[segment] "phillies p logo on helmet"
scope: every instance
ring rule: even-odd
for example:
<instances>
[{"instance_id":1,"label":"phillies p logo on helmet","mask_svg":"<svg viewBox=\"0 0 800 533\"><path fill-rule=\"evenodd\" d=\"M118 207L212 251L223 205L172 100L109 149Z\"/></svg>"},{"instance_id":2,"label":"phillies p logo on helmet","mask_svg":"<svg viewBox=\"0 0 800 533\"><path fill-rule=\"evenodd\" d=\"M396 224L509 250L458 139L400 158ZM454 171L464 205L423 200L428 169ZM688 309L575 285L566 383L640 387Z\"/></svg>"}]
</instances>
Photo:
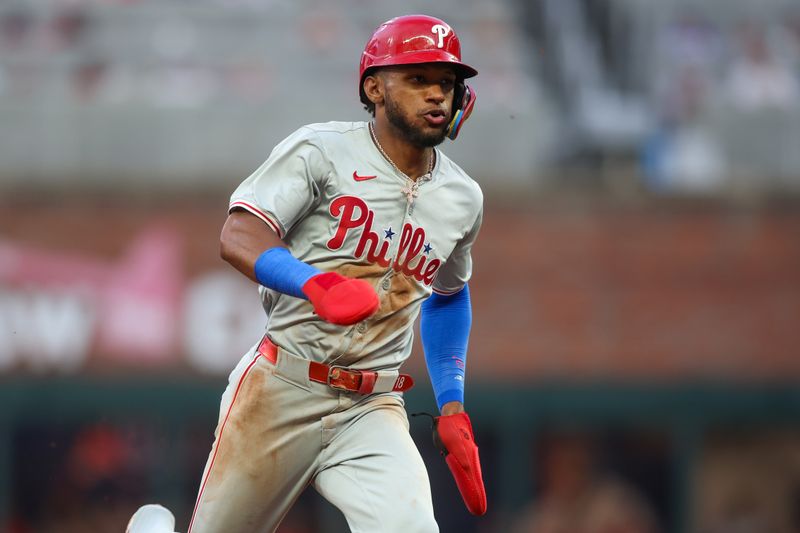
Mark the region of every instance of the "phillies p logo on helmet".
<instances>
[{"instance_id":1,"label":"phillies p logo on helmet","mask_svg":"<svg viewBox=\"0 0 800 533\"><path fill-rule=\"evenodd\" d=\"M444 37L448 35L451 29L445 25L441 24L435 24L431 29L432 33L438 34L438 39L437 48L443 48L444 44Z\"/></svg>"}]
</instances>

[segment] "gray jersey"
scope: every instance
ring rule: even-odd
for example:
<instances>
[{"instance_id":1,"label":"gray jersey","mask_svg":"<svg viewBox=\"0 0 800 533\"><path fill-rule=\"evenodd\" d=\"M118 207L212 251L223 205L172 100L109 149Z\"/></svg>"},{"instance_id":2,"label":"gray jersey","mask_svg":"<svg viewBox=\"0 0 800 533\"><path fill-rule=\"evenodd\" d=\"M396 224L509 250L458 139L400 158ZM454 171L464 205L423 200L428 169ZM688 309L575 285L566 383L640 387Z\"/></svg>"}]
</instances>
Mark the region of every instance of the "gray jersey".
<instances>
[{"instance_id":1,"label":"gray jersey","mask_svg":"<svg viewBox=\"0 0 800 533\"><path fill-rule=\"evenodd\" d=\"M395 369L410 355L413 338L413 325L423 300L434 291L445 294L459 291L470 278L472 268L471 249L482 221L482 194L478 184L440 151L436 149L436 163L430 176L424 176L413 183L384 157L372 141L367 122L334 122L304 126L276 146L267 160L234 191L229 209L243 208L260 218L278 234L295 257L324 271L333 271L372 283L381 300L377 314L353 326L337 326L317 318L310 302L261 287L261 295L268 318L267 330L271 338L284 349L312 360L357 368Z\"/></svg>"}]
</instances>

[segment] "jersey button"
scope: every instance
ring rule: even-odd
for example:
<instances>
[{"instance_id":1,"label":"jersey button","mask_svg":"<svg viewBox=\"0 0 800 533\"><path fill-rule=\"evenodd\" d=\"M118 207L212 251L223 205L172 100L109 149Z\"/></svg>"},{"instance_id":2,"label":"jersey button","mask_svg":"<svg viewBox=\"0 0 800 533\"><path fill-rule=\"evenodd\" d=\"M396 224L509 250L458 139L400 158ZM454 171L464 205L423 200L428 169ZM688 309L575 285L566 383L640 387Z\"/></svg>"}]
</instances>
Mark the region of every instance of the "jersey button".
<instances>
[{"instance_id":1,"label":"jersey button","mask_svg":"<svg viewBox=\"0 0 800 533\"><path fill-rule=\"evenodd\" d=\"M391 285L391 280L388 278L387 278L383 280L382 285L381 285L383 289L388 291Z\"/></svg>"},{"instance_id":2,"label":"jersey button","mask_svg":"<svg viewBox=\"0 0 800 533\"><path fill-rule=\"evenodd\" d=\"M367 327L365 323L361 322L363 323L358 324L357 328L356 328L358 332L362 334L366 331Z\"/></svg>"}]
</instances>

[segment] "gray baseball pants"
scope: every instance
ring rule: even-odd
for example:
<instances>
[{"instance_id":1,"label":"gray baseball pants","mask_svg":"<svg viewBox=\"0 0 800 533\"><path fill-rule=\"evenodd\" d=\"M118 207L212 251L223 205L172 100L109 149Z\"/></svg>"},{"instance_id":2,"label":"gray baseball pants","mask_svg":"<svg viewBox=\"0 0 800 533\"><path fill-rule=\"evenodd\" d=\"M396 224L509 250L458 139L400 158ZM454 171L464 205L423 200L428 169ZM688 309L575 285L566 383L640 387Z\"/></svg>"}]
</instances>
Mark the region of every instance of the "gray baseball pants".
<instances>
[{"instance_id":1,"label":"gray baseball pants","mask_svg":"<svg viewBox=\"0 0 800 533\"><path fill-rule=\"evenodd\" d=\"M251 533L274 532L292 505L309 484L344 514L351 531L361 533L436 533L438 529L433 512L429 479L423 461L409 433L409 425L401 394L394 393L364 395L332 389L327 385L310 381L297 372L298 359L279 350L277 364L271 362L254 349L244 356L231 374L221 401L220 414L213 445L203 475L194 512L188 533Z\"/></svg>"}]
</instances>

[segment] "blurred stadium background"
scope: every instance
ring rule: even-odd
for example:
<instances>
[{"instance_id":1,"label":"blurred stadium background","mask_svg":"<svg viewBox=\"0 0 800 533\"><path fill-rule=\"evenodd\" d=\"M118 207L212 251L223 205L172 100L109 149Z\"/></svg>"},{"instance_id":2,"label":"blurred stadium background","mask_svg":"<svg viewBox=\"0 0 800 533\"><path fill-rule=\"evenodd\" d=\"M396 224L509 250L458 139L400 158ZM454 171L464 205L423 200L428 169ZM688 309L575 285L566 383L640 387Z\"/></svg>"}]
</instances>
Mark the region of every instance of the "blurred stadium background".
<instances>
[{"instance_id":1,"label":"blurred stadium background","mask_svg":"<svg viewBox=\"0 0 800 533\"><path fill-rule=\"evenodd\" d=\"M487 195L485 225L475 253L474 312L467 399L481 446L490 505L486 518L472 519L463 508L453 482L430 442L427 423L413 418L411 429L429 467L442 532L587 533L791 533L800 531L800 4L794 0L454 0L395 2L362 0L3 0L0 4L0 532L120 532L133 509L155 500L173 509L184 532L216 422L218 400L234 362L259 337L264 321L253 286L218 259L218 238L230 194L281 138L306 122L366 119L356 97L359 52L377 23L399 14L423 12L445 18L461 36L465 60L479 69L477 110L458 142L443 148L480 182ZM287 518L281 533L335 533L347 530L341 515L310 490ZM419 349L408 365L422 383L406 396L410 412L435 410Z\"/></svg>"}]
</instances>

